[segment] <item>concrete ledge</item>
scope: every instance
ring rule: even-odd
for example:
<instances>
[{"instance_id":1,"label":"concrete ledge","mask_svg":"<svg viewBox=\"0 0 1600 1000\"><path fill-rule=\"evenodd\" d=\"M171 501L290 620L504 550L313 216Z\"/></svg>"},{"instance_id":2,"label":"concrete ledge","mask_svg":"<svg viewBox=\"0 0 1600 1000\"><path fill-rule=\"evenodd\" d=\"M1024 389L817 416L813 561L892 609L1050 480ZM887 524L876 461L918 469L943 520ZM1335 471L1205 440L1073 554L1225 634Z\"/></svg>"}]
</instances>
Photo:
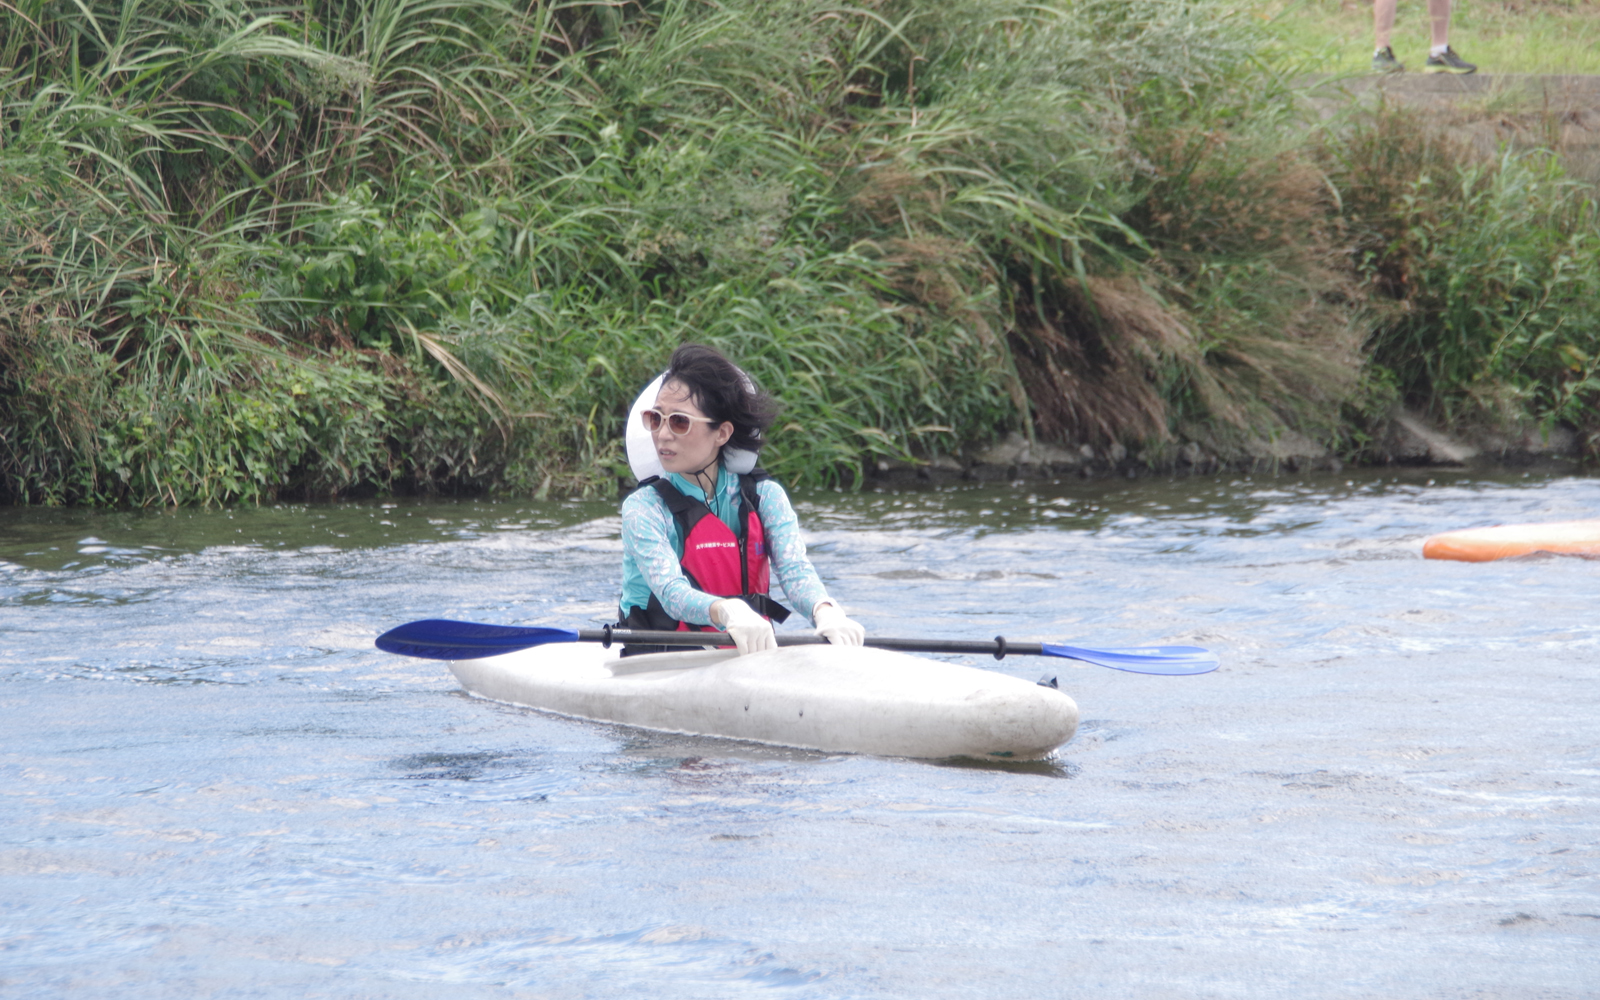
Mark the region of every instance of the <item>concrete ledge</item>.
<instances>
[{"instance_id":1,"label":"concrete ledge","mask_svg":"<svg viewBox=\"0 0 1600 1000\"><path fill-rule=\"evenodd\" d=\"M1480 73L1461 75L1408 72L1395 74L1374 74L1340 78L1330 77L1307 81L1309 96L1314 100L1341 98L1380 93L1393 102L1413 107L1455 108L1464 105L1506 103L1523 110L1582 111L1600 111L1600 76L1573 75L1496 74Z\"/></svg>"},{"instance_id":2,"label":"concrete ledge","mask_svg":"<svg viewBox=\"0 0 1600 1000\"><path fill-rule=\"evenodd\" d=\"M1466 75L1405 73L1302 80L1308 106L1329 120L1349 107L1384 103L1425 112L1442 133L1470 145L1485 155L1496 155L1502 147L1523 148L1542 146L1557 151L1572 178L1600 184L1600 76L1562 75L1477 74Z\"/></svg>"}]
</instances>

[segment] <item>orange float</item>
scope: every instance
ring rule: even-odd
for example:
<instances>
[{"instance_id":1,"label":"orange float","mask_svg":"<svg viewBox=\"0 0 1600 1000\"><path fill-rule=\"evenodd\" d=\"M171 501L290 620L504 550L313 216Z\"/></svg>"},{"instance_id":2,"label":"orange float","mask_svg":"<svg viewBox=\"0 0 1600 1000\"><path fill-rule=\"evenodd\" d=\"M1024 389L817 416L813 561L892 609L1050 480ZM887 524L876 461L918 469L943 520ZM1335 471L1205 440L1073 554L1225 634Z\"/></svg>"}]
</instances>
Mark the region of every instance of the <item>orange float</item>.
<instances>
[{"instance_id":1,"label":"orange float","mask_svg":"<svg viewBox=\"0 0 1600 1000\"><path fill-rule=\"evenodd\" d=\"M1538 552L1595 556L1600 557L1600 519L1539 524L1507 525L1448 532L1432 536L1425 541L1423 551L1424 558L1477 562L1488 561Z\"/></svg>"}]
</instances>

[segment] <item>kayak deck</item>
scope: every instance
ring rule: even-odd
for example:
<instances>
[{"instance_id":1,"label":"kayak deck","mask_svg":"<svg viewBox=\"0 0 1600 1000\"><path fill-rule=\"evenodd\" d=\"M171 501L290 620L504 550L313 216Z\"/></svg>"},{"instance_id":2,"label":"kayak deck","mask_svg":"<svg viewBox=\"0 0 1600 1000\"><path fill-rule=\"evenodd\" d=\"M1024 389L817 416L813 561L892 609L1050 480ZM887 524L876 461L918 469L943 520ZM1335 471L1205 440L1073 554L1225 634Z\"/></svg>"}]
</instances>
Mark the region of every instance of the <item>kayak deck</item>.
<instances>
[{"instance_id":1,"label":"kayak deck","mask_svg":"<svg viewBox=\"0 0 1600 1000\"><path fill-rule=\"evenodd\" d=\"M1489 561L1539 552L1600 556L1600 519L1539 524L1507 525L1448 532L1432 536L1425 541L1423 550L1424 558L1476 562Z\"/></svg>"},{"instance_id":2,"label":"kayak deck","mask_svg":"<svg viewBox=\"0 0 1600 1000\"><path fill-rule=\"evenodd\" d=\"M996 756L1029 759L1043 757L1073 737L1079 717L1075 702L1059 690L989 671L879 649L823 646L787 647L741 657L731 650L668 652L623 658L592 643L542 646L490 658L450 662L452 671L470 695L590 720L624 724L677 733L723 737L826 751L929 758Z\"/></svg>"}]
</instances>

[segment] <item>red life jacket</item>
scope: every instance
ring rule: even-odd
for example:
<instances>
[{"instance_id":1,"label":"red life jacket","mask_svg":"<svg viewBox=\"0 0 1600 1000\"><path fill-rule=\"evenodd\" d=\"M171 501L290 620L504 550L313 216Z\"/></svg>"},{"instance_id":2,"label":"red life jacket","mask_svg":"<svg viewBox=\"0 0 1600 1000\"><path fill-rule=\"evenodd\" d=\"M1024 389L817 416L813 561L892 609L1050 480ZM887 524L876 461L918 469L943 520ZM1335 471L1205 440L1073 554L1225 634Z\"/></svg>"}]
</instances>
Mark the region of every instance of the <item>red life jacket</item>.
<instances>
[{"instance_id":1,"label":"red life jacket","mask_svg":"<svg viewBox=\"0 0 1600 1000\"><path fill-rule=\"evenodd\" d=\"M655 489L673 516L683 537L683 554L679 563L691 587L719 597L739 598L763 616L781 623L791 613L770 597L770 567L756 484L767 476L762 469L739 477L740 504L738 518L745 530L739 534L715 515L705 502L686 496L663 477L650 477L639 484ZM670 617L656 594L652 593L646 608L631 608L620 624L635 629L721 631L714 625L693 626ZM625 650L625 654L659 650L632 644Z\"/></svg>"}]
</instances>

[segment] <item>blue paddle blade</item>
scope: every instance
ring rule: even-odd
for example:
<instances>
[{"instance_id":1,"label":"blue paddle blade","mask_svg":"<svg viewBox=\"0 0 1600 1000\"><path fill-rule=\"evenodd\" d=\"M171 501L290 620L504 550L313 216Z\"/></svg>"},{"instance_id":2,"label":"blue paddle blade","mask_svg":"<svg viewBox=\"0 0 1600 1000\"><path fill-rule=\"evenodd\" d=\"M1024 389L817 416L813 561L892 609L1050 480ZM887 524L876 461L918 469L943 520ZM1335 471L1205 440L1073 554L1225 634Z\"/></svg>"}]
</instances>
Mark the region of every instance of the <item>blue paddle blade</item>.
<instances>
[{"instance_id":1,"label":"blue paddle blade","mask_svg":"<svg viewBox=\"0 0 1600 1000\"><path fill-rule=\"evenodd\" d=\"M442 660L463 660L495 655L545 644L578 642L580 636L576 630L544 627L517 627L445 620L420 620L401 625L381 635L374 643L380 650L401 655Z\"/></svg>"},{"instance_id":2,"label":"blue paddle blade","mask_svg":"<svg viewBox=\"0 0 1600 1000\"><path fill-rule=\"evenodd\" d=\"M1138 673L1164 675L1192 675L1215 671L1219 665L1218 656L1205 648L1190 646L1164 646L1094 649L1047 643L1040 645L1045 655L1075 659L1114 669Z\"/></svg>"}]
</instances>

